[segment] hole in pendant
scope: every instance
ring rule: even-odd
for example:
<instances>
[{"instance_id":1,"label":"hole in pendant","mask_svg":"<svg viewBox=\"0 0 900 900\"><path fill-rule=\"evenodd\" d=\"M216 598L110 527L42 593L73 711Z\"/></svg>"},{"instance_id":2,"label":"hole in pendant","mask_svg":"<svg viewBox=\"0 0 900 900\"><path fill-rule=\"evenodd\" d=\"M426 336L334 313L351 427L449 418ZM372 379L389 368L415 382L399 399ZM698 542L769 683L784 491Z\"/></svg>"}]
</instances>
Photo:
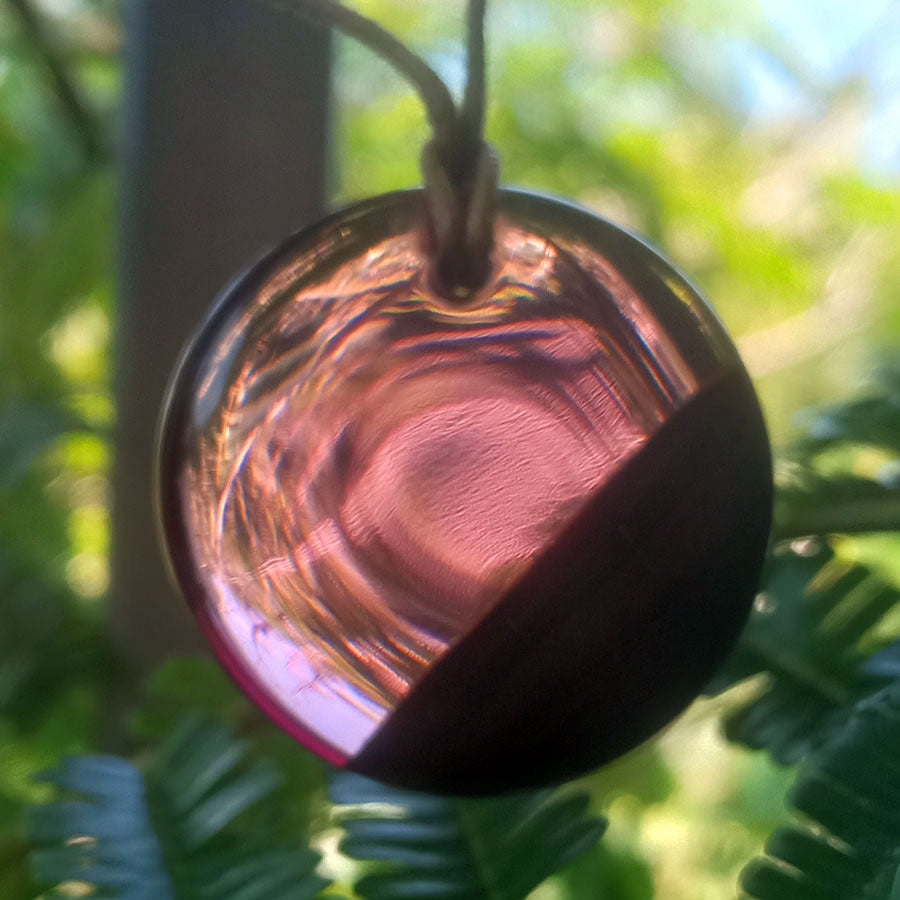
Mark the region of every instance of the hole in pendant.
<instances>
[{"instance_id":1,"label":"hole in pendant","mask_svg":"<svg viewBox=\"0 0 900 900\"><path fill-rule=\"evenodd\" d=\"M454 305L468 305L494 281L495 267L493 263L493 253L468 254L460 250L453 254L448 254L441 258L429 254L429 264L427 268L427 285L436 295Z\"/></svg>"}]
</instances>

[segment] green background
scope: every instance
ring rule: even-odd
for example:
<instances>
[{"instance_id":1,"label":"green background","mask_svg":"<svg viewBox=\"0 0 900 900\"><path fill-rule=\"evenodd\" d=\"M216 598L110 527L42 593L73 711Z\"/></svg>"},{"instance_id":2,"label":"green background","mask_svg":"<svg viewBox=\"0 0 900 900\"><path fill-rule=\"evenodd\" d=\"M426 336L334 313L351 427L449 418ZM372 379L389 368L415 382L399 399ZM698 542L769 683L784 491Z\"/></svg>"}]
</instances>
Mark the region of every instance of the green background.
<instances>
[{"instance_id":1,"label":"green background","mask_svg":"<svg viewBox=\"0 0 900 900\"><path fill-rule=\"evenodd\" d=\"M649 238L697 283L735 337L759 390L776 446L792 442L799 409L848 398L864 388L877 362L896 356L900 336L900 178L867 164L871 109L881 71L847 48L850 63L824 79L753 3L726 0L497 2L489 9L489 138L500 152L505 183L569 198ZM102 749L110 715L127 717L134 745L163 734L182 711L204 709L232 723L251 714L211 663L175 662L157 673L137 710L111 711L105 683L113 663L103 640L110 535L111 389L110 341L116 314L114 290L115 150L86 161L83 138L60 112L39 55L8 6L0 5L0 627L0 894L12 900L34 895L26 874L25 807L52 794L30 778L68 753ZM534 898L642 897L691 900L733 897L738 873L784 816L784 797L795 771L723 740L719 715L757 689L745 683L728 694L699 702L657 740L585 781L594 808L611 819L602 847L535 890ZM342 40L338 45L332 194L335 204L418 183L418 153L427 136L423 111L413 93L367 51ZM112 2L69 0L40 6L49 33L108 141L115 135L122 83L120 10ZM461 78L461 3L431 0L367 0L356 4L425 55L456 88ZM260 741L288 770L296 829L310 832L339 883L352 877L354 864L336 854L337 832L321 792L317 767L260 723ZM891 451L857 443L822 455L817 470L873 480L897 464ZM835 538L842 560L866 560L889 582L900 577L897 536ZM743 70L748 53L779 77L796 102L774 113L751 102Z\"/></svg>"}]
</instances>

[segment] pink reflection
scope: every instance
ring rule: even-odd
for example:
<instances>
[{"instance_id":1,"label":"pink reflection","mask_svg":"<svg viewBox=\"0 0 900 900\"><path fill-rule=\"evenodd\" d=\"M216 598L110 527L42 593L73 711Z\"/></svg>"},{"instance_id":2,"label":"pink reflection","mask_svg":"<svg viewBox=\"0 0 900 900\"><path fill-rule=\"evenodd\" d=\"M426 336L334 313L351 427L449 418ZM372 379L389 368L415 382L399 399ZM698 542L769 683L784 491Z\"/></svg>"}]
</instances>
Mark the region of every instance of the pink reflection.
<instances>
[{"instance_id":1,"label":"pink reflection","mask_svg":"<svg viewBox=\"0 0 900 900\"><path fill-rule=\"evenodd\" d=\"M279 708L291 711L290 717L279 724L302 739L307 735L297 734L297 723L316 723L314 736L321 743L316 749L334 765L343 765L348 757L359 751L383 717L383 710L352 691L344 678L321 671L305 655L303 645L298 645L235 595L227 583L219 583L219 612L228 625L229 637L239 650L255 679L248 681L240 670L232 673L253 698L264 707L273 705L269 699L261 696L254 682L261 681ZM339 752L329 752L331 748L340 748ZM279 719L277 707L274 716Z\"/></svg>"},{"instance_id":2,"label":"pink reflection","mask_svg":"<svg viewBox=\"0 0 900 900\"><path fill-rule=\"evenodd\" d=\"M266 692L282 714L347 757L357 752L433 662L477 625L615 471L697 390L697 380L650 310L609 263L582 247L561 254L550 242L506 223L498 224L494 281L466 307L450 307L425 288L416 230L389 238L359 258L334 265L326 279L310 282L311 261L336 252L335 236L279 270L252 296L198 376L194 432L179 483L199 575L207 594L208 616L244 672L237 677Z\"/></svg>"}]
</instances>

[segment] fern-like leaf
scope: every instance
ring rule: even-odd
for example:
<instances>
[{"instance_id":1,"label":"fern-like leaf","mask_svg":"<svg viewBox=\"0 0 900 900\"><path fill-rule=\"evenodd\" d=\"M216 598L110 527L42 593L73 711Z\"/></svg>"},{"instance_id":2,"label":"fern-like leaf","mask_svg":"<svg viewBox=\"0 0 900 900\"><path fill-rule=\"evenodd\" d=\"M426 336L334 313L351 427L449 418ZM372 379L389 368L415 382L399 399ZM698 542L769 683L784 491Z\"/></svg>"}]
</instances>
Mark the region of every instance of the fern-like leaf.
<instances>
[{"instance_id":1,"label":"fern-like leaf","mask_svg":"<svg viewBox=\"0 0 900 900\"><path fill-rule=\"evenodd\" d=\"M91 887L93 898L124 900L310 900L327 884L313 871L319 857L309 850L291 846L278 835L277 810L272 798L281 781L271 766L248 759L247 745L225 727L192 721L177 729L143 774L131 763L118 757L96 756L69 758L41 778L63 792L60 799L32 810L30 831L33 843L32 864L36 879L43 884L77 883Z\"/></svg>"},{"instance_id":2,"label":"fern-like leaf","mask_svg":"<svg viewBox=\"0 0 900 900\"><path fill-rule=\"evenodd\" d=\"M144 781L140 772L124 759L108 756L91 756L65 759L58 767L42 776L43 780L80 799L67 799L33 810L30 830L32 841L39 847L30 854L36 880L46 884L75 882L93 885L97 896L127 898L131 900L175 900L174 890L147 810Z\"/></svg>"},{"instance_id":3,"label":"fern-like leaf","mask_svg":"<svg viewBox=\"0 0 900 900\"><path fill-rule=\"evenodd\" d=\"M796 417L801 433L779 468L776 508L776 531L782 538L813 534L854 533L900 530L900 364L894 361L880 369L869 395L840 405L804 411Z\"/></svg>"},{"instance_id":4,"label":"fern-like leaf","mask_svg":"<svg viewBox=\"0 0 900 900\"><path fill-rule=\"evenodd\" d=\"M549 876L562 869L598 842L607 825L588 812L589 798L580 792L533 791L489 799L452 799L385 787L356 775L342 773L335 776L331 786L332 801L339 806L339 819L346 831L340 849L349 857L374 863L354 887L364 900L430 900L521 900Z\"/></svg>"},{"instance_id":5,"label":"fern-like leaf","mask_svg":"<svg viewBox=\"0 0 900 900\"><path fill-rule=\"evenodd\" d=\"M875 446L900 454L900 364L895 355L885 359L875 372L872 387L867 395L839 405L803 411L798 416L797 424L804 434L797 447L806 455L842 443Z\"/></svg>"},{"instance_id":6,"label":"fern-like leaf","mask_svg":"<svg viewBox=\"0 0 900 900\"><path fill-rule=\"evenodd\" d=\"M897 873L900 856L900 682L896 682L859 704L843 729L806 762L788 800L804 818L806 823L776 830L766 846L767 856L753 861L743 872L741 882L746 897L769 900L895 900L898 889Z\"/></svg>"},{"instance_id":7,"label":"fern-like leaf","mask_svg":"<svg viewBox=\"0 0 900 900\"><path fill-rule=\"evenodd\" d=\"M846 719L856 702L885 685L889 679L874 660L868 663L866 641L872 630L900 599L899 591L863 566L839 563L825 541L807 541L777 548L771 558L757 607L738 645L707 691L716 694L752 676L765 676L759 692L726 716L725 729L727 737L755 749L767 749L779 763L794 764L821 745Z\"/></svg>"}]
</instances>

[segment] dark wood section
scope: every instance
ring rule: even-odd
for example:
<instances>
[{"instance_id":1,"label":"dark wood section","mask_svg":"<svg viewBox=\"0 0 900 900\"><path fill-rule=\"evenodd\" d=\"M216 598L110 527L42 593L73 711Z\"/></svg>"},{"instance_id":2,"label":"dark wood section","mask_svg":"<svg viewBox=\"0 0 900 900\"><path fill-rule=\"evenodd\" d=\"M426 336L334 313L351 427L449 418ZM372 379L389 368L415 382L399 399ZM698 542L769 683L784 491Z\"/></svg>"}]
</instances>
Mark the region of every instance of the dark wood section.
<instances>
[{"instance_id":1,"label":"dark wood section","mask_svg":"<svg viewBox=\"0 0 900 900\"><path fill-rule=\"evenodd\" d=\"M747 376L739 371L693 399L609 482L559 540L471 634L445 656L426 675L350 766L358 772L410 787L449 793L484 794L565 779L611 760L653 734L691 701L727 652L745 620L756 590L771 523L772 485L770 451L759 407Z\"/></svg>"}]
</instances>

